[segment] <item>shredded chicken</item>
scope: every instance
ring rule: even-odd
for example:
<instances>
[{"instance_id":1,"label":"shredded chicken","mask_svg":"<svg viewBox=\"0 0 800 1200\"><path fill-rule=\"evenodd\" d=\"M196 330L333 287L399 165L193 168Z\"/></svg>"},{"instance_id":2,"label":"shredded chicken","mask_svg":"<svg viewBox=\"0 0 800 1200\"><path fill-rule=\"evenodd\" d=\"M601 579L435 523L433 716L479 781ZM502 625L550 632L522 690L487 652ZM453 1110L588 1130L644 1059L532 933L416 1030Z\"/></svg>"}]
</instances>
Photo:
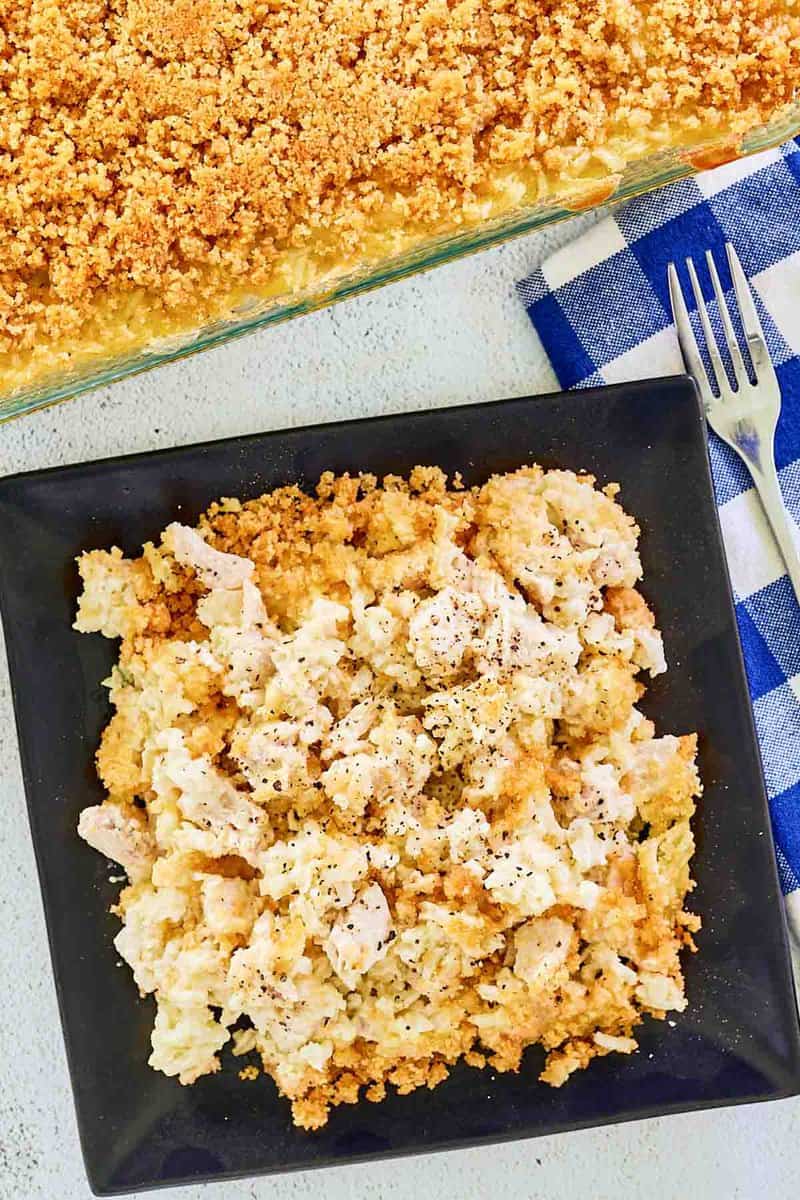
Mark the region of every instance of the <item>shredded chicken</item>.
<instances>
[{"instance_id":1,"label":"shredded chicken","mask_svg":"<svg viewBox=\"0 0 800 1200\"><path fill-rule=\"evenodd\" d=\"M123 806L111 800L101 805L87 808L81 812L78 828L79 835L95 849L124 868L132 881L148 877L156 856L156 847L145 823L136 810L127 811Z\"/></svg>"},{"instance_id":2,"label":"shredded chicken","mask_svg":"<svg viewBox=\"0 0 800 1200\"><path fill-rule=\"evenodd\" d=\"M173 553L177 562L192 568L207 588L231 589L244 586L245 582L252 579L255 567L252 561L246 558L222 553L211 546L194 530L174 522L165 530L164 541Z\"/></svg>"},{"instance_id":3,"label":"shredded chicken","mask_svg":"<svg viewBox=\"0 0 800 1200\"><path fill-rule=\"evenodd\" d=\"M353 987L359 978L372 968L388 946L392 922L391 915L383 892L378 884L373 883L363 890L345 912L336 920L324 945L325 951L337 975L349 987Z\"/></svg>"}]
</instances>

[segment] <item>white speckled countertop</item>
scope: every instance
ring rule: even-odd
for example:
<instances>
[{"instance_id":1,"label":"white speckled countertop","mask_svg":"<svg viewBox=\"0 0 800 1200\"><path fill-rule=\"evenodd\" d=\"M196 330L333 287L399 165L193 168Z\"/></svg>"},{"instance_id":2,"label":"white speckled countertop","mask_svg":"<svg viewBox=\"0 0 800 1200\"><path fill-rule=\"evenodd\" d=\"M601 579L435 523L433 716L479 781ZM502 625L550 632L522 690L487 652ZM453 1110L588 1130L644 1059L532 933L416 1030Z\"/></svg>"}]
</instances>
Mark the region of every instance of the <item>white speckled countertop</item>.
<instances>
[{"instance_id":1,"label":"white speckled countertop","mask_svg":"<svg viewBox=\"0 0 800 1200\"><path fill-rule=\"evenodd\" d=\"M555 379L513 290L513 282L588 220L584 218L483 254L81 398L0 428L0 474L297 424L545 391L555 387ZM496 1147L236 1183L173 1189L163 1194L174 1200L298 1200L325 1192L327 1200L446 1200L521 1200L624 1197L630 1200L682 1200L691 1195L707 1200L765 1200L796 1191L800 1156L800 1101L794 1100L646 1121ZM0 979L4 1003L0 1027L0 1200L82 1200L90 1195L82 1167L23 796L5 661L0 647Z\"/></svg>"}]
</instances>

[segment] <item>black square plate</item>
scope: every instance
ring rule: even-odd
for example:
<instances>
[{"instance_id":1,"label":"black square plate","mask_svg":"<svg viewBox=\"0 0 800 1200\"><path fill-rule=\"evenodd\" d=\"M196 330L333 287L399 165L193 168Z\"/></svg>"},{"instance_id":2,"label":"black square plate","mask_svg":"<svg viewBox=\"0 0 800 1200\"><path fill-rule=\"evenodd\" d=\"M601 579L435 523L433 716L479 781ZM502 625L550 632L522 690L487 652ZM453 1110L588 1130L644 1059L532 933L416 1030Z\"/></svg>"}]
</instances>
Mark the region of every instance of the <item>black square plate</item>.
<instances>
[{"instance_id":1,"label":"black square plate","mask_svg":"<svg viewBox=\"0 0 800 1200\"><path fill-rule=\"evenodd\" d=\"M502 1140L675 1111L784 1096L800 1090L800 1052L794 996L764 789L709 474L703 420L691 381L676 378L564 395L523 399L286 431L0 479L0 589L26 789L84 1155L92 1186L100 1195L191 1180L241 1176ZM131 555L175 518L191 523L219 495L252 497L284 483L314 484L324 469L405 473L418 462L461 471L469 484L536 459L544 465L591 470L602 482L620 481L623 502L643 527L645 586L664 634L670 671L651 685L644 708L664 732L699 730L705 793L696 822L698 839L692 907L704 918L698 955L686 957L689 1009L669 1024L648 1020L641 1029L639 1054L599 1059L558 1091L536 1082L542 1054L531 1048L518 1075L497 1075L459 1065L438 1089L334 1110L326 1128L313 1133L297 1130L269 1078L243 1085L230 1058L223 1070L188 1089L146 1067L153 1006L137 999L128 969L118 969L111 941L118 924L107 912L117 893L102 858L76 838L79 809L102 798L92 758L110 709L101 682L113 664L115 645L71 631L78 585L74 558L82 549L117 545Z\"/></svg>"}]
</instances>

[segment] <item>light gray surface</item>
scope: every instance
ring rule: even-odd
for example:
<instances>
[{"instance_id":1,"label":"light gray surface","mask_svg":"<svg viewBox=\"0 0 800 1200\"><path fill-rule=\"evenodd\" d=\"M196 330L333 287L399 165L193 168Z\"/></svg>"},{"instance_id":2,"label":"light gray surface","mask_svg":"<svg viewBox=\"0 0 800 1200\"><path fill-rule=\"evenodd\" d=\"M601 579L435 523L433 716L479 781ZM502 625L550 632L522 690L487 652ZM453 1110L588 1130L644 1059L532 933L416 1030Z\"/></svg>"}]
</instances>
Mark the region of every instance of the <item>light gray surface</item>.
<instances>
[{"instance_id":1,"label":"light gray surface","mask_svg":"<svg viewBox=\"0 0 800 1200\"><path fill-rule=\"evenodd\" d=\"M513 283L554 246L579 231L582 219L372 294L0 428L0 474L295 424L541 392L555 387L555 379L513 290ZM800 1162L800 1101L792 1101L648 1121L512 1145L233 1184L176 1189L164 1194L178 1200L297 1200L324 1194L327 1200L471 1200L486 1197L499 1200L640 1198L650 1200L753 1200L794 1194ZM4 1001L0 1025L0 1200L79 1200L89 1195L82 1168L21 785L5 662L0 658L0 979Z\"/></svg>"}]
</instances>

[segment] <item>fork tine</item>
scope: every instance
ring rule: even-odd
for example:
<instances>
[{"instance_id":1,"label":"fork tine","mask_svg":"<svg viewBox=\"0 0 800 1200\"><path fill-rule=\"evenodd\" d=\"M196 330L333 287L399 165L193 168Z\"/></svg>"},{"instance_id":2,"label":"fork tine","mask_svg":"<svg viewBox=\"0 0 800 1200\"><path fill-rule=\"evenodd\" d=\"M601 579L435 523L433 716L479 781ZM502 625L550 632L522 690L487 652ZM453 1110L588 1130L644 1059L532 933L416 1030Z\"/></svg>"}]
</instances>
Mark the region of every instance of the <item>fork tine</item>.
<instances>
[{"instance_id":1,"label":"fork tine","mask_svg":"<svg viewBox=\"0 0 800 1200\"><path fill-rule=\"evenodd\" d=\"M671 262L668 266L668 284L673 317L680 346L686 367L700 389L703 401L707 406L714 401L713 392L691 323L675 265Z\"/></svg>"},{"instance_id":2,"label":"fork tine","mask_svg":"<svg viewBox=\"0 0 800 1200\"><path fill-rule=\"evenodd\" d=\"M709 319L704 299L694 264L691 258L686 258L686 264L693 290L698 314L706 340L708 353L716 379L717 387L721 397L729 386L729 382L719 350L716 338Z\"/></svg>"},{"instance_id":3,"label":"fork tine","mask_svg":"<svg viewBox=\"0 0 800 1200\"><path fill-rule=\"evenodd\" d=\"M727 346L731 359L737 387L742 388L748 381L747 372L730 315L715 262L711 250L706 250L706 260L716 298L719 313Z\"/></svg>"},{"instance_id":4,"label":"fork tine","mask_svg":"<svg viewBox=\"0 0 800 1200\"><path fill-rule=\"evenodd\" d=\"M755 373L757 379L760 368L772 367L764 333L753 298L751 289L743 270L737 252L731 243L726 243L726 250L730 272L738 305L741 320Z\"/></svg>"}]
</instances>

